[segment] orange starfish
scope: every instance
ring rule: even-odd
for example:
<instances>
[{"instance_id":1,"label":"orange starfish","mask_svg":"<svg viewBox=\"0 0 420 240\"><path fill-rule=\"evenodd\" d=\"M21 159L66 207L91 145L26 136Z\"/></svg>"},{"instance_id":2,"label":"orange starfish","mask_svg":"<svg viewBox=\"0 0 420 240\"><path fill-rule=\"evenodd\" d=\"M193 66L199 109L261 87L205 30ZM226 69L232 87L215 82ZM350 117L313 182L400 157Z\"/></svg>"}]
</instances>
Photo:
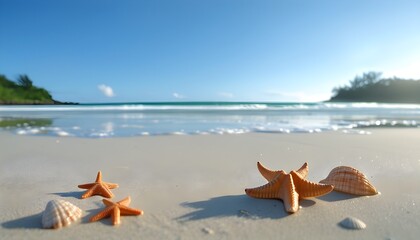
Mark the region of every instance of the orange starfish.
<instances>
[{"instance_id":1,"label":"orange starfish","mask_svg":"<svg viewBox=\"0 0 420 240\"><path fill-rule=\"evenodd\" d=\"M102 180L102 176L101 171L99 171L96 178L95 182L86 184L78 185L78 187L84 189L88 189L81 197L82 199L90 197L94 195L100 195L104 197L111 198L114 196L110 189L118 188L118 184L112 183L103 182Z\"/></svg>"},{"instance_id":2,"label":"orange starfish","mask_svg":"<svg viewBox=\"0 0 420 240\"><path fill-rule=\"evenodd\" d=\"M124 199L120 201L115 203L109 200L103 198L103 202L106 206L106 208L102 211L97 214L90 219L90 222L98 221L98 220L102 219L111 215L113 225L121 224L120 223L120 215L141 215L144 213L143 211L138 209L130 208L127 206L130 204L131 200L130 196L129 196Z\"/></svg>"},{"instance_id":3,"label":"orange starfish","mask_svg":"<svg viewBox=\"0 0 420 240\"><path fill-rule=\"evenodd\" d=\"M269 181L267 184L256 188L248 189L244 189L247 195L258 198L278 199L282 200L286 211L290 213L295 213L299 208L299 198L305 198L325 195L333 190L333 186L311 182L304 179L308 172L308 167L306 162L298 171L292 171L287 175L283 170L275 171L270 170L264 167L258 162L258 168L263 176Z\"/></svg>"}]
</instances>

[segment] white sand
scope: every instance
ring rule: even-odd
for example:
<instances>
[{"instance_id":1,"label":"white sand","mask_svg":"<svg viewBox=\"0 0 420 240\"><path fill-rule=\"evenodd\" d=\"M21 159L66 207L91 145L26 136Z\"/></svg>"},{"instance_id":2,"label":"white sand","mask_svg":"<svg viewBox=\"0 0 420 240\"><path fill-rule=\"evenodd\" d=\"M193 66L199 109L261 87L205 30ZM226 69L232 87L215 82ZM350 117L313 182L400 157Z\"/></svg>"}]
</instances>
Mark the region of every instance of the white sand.
<instances>
[{"instance_id":1,"label":"white sand","mask_svg":"<svg viewBox=\"0 0 420 240\"><path fill-rule=\"evenodd\" d=\"M17 136L6 133L0 133L0 239L214 239L411 239L417 239L420 235L420 129L396 129L378 130L372 129L372 135L334 133L306 134L262 134L190 136L170 136L104 139L91 139ZM370 197L357 197L334 192L322 197L299 201L302 207L296 214L285 214L282 201L254 199L244 195L244 188L263 185L266 181L260 176L256 167L256 161L262 161L267 167L289 171L300 167L306 160L309 164L309 180L318 181L327 176L331 169L340 165L350 165L364 172L382 194ZM122 224L116 227L110 225L110 219L88 224L88 219L103 207L100 196L80 200L83 190L76 185L94 181L98 170L102 171L104 181L117 183L121 186L113 191L116 201L130 195L132 199L131 207L139 208L145 211L145 216L122 217ZM65 199L85 210L81 221L60 230L41 230L41 214L48 201L54 199ZM359 231L343 229L337 224L347 216L355 216L367 223L367 228Z\"/></svg>"}]
</instances>

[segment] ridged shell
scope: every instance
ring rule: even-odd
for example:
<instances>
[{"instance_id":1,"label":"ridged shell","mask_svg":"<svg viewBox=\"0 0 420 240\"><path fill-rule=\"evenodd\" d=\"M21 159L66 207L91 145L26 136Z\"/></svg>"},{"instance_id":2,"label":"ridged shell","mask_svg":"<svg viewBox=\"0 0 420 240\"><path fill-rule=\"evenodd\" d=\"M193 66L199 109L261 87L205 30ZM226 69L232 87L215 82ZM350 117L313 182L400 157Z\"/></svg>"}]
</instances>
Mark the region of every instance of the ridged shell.
<instances>
[{"instance_id":1,"label":"ridged shell","mask_svg":"<svg viewBox=\"0 0 420 240\"><path fill-rule=\"evenodd\" d=\"M362 221L359 219L352 217L347 217L339 223L342 227L349 229L359 230L364 229L366 228L366 224Z\"/></svg>"},{"instance_id":2,"label":"ridged shell","mask_svg":"<svg viewBox=\"0 0 420 240\"><path fill-rule=\"evenodd\" d=\"M42 218L42 222L43 228L59 228L70 225L71 223L76 221L81 218L82 214L82 210L76 206L66 201L62 200L52 200L47 203L46 208L43 213Z\"/></svg>"},{"instance_id":3,"label":"ridged shell","mask_svg":"<svg viewBox=\"0 0 420 240\"><path fill-rule=\"evenodd\" d=\"M367 178L363 173L356 169L351 167L345 166L340 166L333 169L329 174L326 179L320 181L320 183L334 185L334 190L346 193L357 195L374 195L379 193L374 186L369 182Z\"/></svg>"}]
</instances>

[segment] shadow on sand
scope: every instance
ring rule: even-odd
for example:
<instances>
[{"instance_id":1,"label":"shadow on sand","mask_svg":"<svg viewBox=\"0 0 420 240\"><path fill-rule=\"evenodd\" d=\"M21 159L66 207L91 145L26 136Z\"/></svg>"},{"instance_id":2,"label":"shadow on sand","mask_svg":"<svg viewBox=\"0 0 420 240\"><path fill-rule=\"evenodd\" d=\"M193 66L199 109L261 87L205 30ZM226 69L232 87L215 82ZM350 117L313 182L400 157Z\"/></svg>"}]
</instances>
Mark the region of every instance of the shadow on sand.
<instances>
[{"instance_id":1,"label":"shadow on sand","mask_svg":"<svg viewBox=\"0 0 420 240\"><path fill-rule=\"evenodd\" d=\"M39 214L36 214L20 218L2 223L2 227L6 228L7 229L17 229L21 228L28 229L38 229L42 228L41 220L42 218L42 213L37 213Z\"/></svg>"},{"instance_id":2,"label":"shadow on sand","mask_svg":"<svg viewBox=\"0 0 420 240\"><path fill-rule=\"evenodd\" d=\"M49 194L56 195L57 195L61 197L70 197L72 198L81 199L82 194L83 196L84 191L72 191L70 192L61 192L51 193Z\"/></svg>"},{"instance_id":3,"label":"shadow on sand","mask_svg":"<svg viewBox=\"0 0 420 240\"><path fill-rule=\"evenodd\" d=\"M10 229L20 229L18 228L27 229L42 229L42 212L37 214L36 214L16 219L5 222L1 224L3 228ZM84 223L88 223L90 222L90 218L92 217L104 209L104 205L98 202L97 204L96 202L97 208L85 211L87 213L86 215L82 217L81 222ZM99 221L103 224L111 226L112 224L110 218L106 218Z\"/></svg>"},{"instance_id":4,"label":"shadow on sand","mask_svg":"<svg viewBox=\"0 0 420 240\"><path fill-rule=\"evenodd\" d=\"M209 199L209 200L193 202L185 202L180 205L184 207L197 209L194 211L177 218L177 220L184 221L188 221L219 217L228 217L233 216L242 217L250 219L259 219L264 218L279 219L291 215L284 210L284 206L282 201L265 199L264 200L252 198L245 195L231 195L227 196L223 196ZM301 200L299 204L303 207L309 207L315 204L315 202L310 200Z\"/></svg>"},{"instance_id":5,"label":"shadow on sand","mask_svg":"<svg viewBox=\"0 0 420 240\"><path fill-rule=\"evenodd\" d=\"M97 208L84 211L87 213L84 217L83 215L81 222L84 223L90 223L90 219L97 214L105 209L105 205L100 202L96 202L95 204L97 207ZM107 217L98 221L99 222L105 225L109 226L113 226L110 215ZM122 213L121 215L123 215ZM121 221L123 221L122 219Z\"/></svg>"},{"instance_id":6,"label":"shadow on sand","mask_svg":"<svg viewBox=\"0 0 420 240\"><path fill-rule=\"evenodd\" d=\"M334 191L333 191L328 194L318 197L317 198L324 201L331 202L341 201L360 197L362 196L348 194L340 192Z\"/></svg>"}]
</instances>

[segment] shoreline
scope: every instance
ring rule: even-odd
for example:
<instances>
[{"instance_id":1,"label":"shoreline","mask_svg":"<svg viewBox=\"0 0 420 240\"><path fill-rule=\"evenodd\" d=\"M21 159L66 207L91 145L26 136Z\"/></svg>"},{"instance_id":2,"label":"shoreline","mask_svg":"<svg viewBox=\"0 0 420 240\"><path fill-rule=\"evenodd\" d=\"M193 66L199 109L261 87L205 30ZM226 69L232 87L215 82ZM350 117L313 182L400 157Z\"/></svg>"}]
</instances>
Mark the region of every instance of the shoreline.
<instances>
[{"instance_id":1,"label":"shoreline","mask_svg":"<svg viewBox=\"0 0 420 240\"><path fill-rule=\"evenodd\" d=\"M395 238L414 239L420 235L420 211L418 207L420 203L419 173L420 167L418 142L420 129L371 129L372 135L346 134L331 132L312 134L283 134L249 133L237 135L210 135L156 136L121 138L76 138L32 136L20 136L0 131L0 194L2 198L0 205L0 233L8 239L100 238L105 236L110 239L131 238L141 237L145 239L195 239L199 238L226 239L273 239L284 239L309 238L314 239ZM244 188L259 186L265 182L256 169L257 160L272 169L296 170L306 161L309 165L308 180L317 182L326 177L331 169L340 165L351 165L364 173L381 194L369 197L359 197L333 192L324 196L300 201L301 209L295 214L285 214L282 201L254 199L245 195ZM111 201L118 201L129 195L132 199L131 207L142 209L146 214L138 217L122 217L120 227L109 226L110 218L94 223L86 223L87 219L102 208L101 197L97 196L82 200L80 196L84 191L76 185L94 181L98 170L102 171L104 181L119 183L120 187L112 191L116 195ZM41 230L40 215L48 201L53 199L64 199L80 207L84 211L82 221L60 230ZM336 224L348 216L355 216L367 224L366 230L354 231L343 229Z\"/></svg>"}]
</instances>

